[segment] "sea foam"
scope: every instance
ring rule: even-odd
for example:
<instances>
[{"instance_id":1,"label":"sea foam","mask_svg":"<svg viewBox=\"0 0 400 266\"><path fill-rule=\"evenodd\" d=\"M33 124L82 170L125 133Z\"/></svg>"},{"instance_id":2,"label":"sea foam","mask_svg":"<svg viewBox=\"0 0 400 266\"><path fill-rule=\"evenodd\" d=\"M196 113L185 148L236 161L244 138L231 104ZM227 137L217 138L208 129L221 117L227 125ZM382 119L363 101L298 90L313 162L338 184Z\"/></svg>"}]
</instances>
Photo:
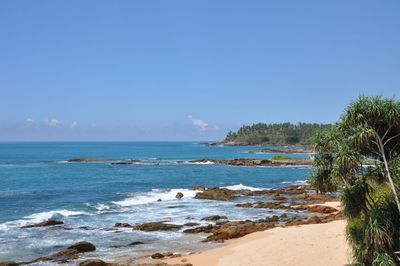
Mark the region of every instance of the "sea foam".
<instances>
[{"instance_id":1,"label":"sea foam","mask_svg":"<svg viewBox=\"0 0 400 266\"><path fill-rule=\"evenodd\" d=\"M153 203L158 201L160 199L163 201L168 201L177 200L175 195L179 192L183 193L184 198L193 198L198 191L185 189L171 189L165 190L157 189L153 189L151 192L134 194L133 197L126 198L120 201L115 201L111 203L113 203L120 206L125 207L137 205Z\"/></svg>"},{"instance_id":2,"label":"sea foam","mask_svg":"<svg viewBox=\"0 0 400 266\"><path fill-rule=\"evenodd\" d=\"M28 219L28 222L41 222L50 219L60 219L64 217L74 216L83 215L89 215L89 213L84 212L80 211L60 210L52 210L52 211L37 213L24 217L26 219Z\"/></svg>"},{"instance_id":3,"label":"sea foam","mask_svg":"<svg viewBox=\"0 0 400 266\"><path fill-rule=\"evenodd\" d=\"M239 185L233 185L224 187L222 188L226 188L232 190L245 190L258 191L263 190L263 188L259 188L248 186L246 186L242 184L237 184Z\"/></svg>"}]
</instances>

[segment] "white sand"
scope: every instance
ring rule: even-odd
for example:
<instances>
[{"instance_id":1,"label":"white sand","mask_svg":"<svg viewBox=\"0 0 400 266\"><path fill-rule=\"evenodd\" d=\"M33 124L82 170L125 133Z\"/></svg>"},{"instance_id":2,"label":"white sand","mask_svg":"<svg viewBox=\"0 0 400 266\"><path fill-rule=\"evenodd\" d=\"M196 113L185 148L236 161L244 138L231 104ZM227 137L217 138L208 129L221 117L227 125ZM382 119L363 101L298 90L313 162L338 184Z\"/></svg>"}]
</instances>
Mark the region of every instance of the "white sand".
<instances>
[{"instance_id":1,"label":"white sand","mask_svg":"<svg viewBox=\"0 0 400 266\"><path fill-rule=\"evenodd\" d=\"M346 243L344 234L345 228L345 221L340 220L322 224L315 224L281 228L281 227L261 232L253 233L238 239L227 241L227 245L200 253L180 258L166 260L163 262L174 263L182 263L182 258L195 266L279 266L287 265L310 266L316 265L331 266L345 265L350 263L349 249ZM333 207L338 207L338 202L326 204Z\"/></svg>"}]
</instances>

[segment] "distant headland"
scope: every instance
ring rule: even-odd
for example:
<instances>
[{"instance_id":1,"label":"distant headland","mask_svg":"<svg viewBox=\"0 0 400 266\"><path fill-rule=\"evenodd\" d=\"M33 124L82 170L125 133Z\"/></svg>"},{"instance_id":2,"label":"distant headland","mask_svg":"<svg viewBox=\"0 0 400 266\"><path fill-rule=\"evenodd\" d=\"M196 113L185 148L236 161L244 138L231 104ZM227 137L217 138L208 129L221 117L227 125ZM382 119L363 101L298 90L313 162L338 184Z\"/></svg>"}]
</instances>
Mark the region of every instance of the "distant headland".
<instances>
[{"instance_id":1,"label":"distant headland","mask_svg":"<svg viewBox=\"0 0 400 266\"><path fill-rule=\"evenodd\" d=\"M210 145L239 146L248 146L252 145L269 146L284 146L288 145L293 146L307 146L311 145L313 137L317 131L326 129L332 126L331 124L305 123L292 124L292 123L287 122L285 123L275 123L273 124L259 123L251 125L244 125L235 132L231 131L229 132L223 141L218 142L208 143Z\"/></svg>"}]
</instances>

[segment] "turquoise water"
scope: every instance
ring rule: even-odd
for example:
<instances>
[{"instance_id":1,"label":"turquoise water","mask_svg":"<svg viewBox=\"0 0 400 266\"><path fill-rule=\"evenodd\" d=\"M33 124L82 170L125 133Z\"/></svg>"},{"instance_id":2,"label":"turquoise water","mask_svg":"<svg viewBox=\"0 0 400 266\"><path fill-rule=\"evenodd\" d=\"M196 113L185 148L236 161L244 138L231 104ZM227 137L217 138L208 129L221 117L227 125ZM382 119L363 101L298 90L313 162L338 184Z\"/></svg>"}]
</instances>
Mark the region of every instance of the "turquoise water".
<instances>
[{"instance_id":1,"label":"turquoise water","mask_svg":"<svg viewBox=\"0 0 400 266\"><path fill-rule=\"evenodd\" d=\"M229 147L207 146L200 143L184 142L114 142L60 143L0 143L0 260L28 260L57 251L66 245L82 240L92 241L99 249L92 256L105 256L112 260L119 254L127 253L126 249L111 249L110 245L128 243L134 241L142 241L147 243L133 252L169 249L189 250L193 245L199 245L199 236L186 236L181 232L165 233L159 232L147 233L122 230L117 234L111 229L115 222L128 222L132 224L151 221L166 220L179 224L199 220L203 217L214 213L226 215L231 219L250 219L264 217L269 214L264 210L234 209L233 205L239 201L249 201L257 199L240 198L232 202L201 201L193 199L195 192L187 189L195 185L203 185L207 187L248 187L252 189L277 187L303 181L307 178L310 168L306 167L239 167L208 164L192 164L190 160L204 158L220 159L249 158L267 159L275 154L252 154L248 152L261 147ZM108 163L68 163L67 160L74 157L90 157L108 159L136 159L141 161L131 165L112 165ZM62 219L69 230L45 228L20 229L23 225L42 221L51 218ZM179 191L183 192L184 196L183 200L175 200L175 194ZM303 158L309 155L295 153L292 157Z\"/></svg>"}]
</instances>

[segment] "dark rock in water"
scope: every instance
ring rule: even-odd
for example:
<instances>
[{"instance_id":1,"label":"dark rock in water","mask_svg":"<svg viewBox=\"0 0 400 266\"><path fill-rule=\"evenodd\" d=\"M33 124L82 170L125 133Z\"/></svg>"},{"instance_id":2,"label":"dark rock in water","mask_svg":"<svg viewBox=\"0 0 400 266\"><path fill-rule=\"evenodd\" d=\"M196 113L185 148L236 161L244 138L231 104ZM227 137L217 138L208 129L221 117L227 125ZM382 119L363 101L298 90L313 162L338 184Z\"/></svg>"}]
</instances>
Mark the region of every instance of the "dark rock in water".
<instances>
[{"instance_id":1,"label":"dark rock in water","mask_svg":"<svg viewBox=\"0 0 400 266\"><path fill-rule=\"evenodd\" d=\"M154 259L160 259L165 257L163 254L159 253L155 253L151 255L151 258Z\"/></svg>"},{"instance_id":2,"label":"dark rock in water","mask_svg":"<svg viewBox=\"0 0 400 266\"><path fill-rule=\"evenodd\" d=\"M78 158L73 158L68 160L68 162L101 162L106 160L96 158L92 158L76 157Z\"/></svg>"},{"instance_id":3,"label":"dark rock in water","mask_svg":"<svg viewBox=\"0 0 400 266\"><path fill-rule=\"evenodd\" d=\"M265 220L264 218L265 222L278 222L279 220L279 216L275 215L273 215L273 216L265 218Z\"/></svg>"},{"instance_id":4,"label":"dark rock in water","mask_svg":"<svg viewBox=\"0 0 400 266\"><path fill-rule=\"evenodd\" d=\"M224 220L229 219L226 216L214 215L210 216L208 216L201 219L203 221L215 221L223 219Z\"/></svg>"},{"instance_id":5,"label":"dark rock in water","mask_svg":"<svg viewBox=\"0 0 400 266\"><path fill-rule=\"evenodd\" d=\"M134 227L128 223L116 223L114 226L114 227L125 228Z\"/></svg>"},{"instance_id":6,"label":"dark rock in water","mask_svg":"<svg viewBox=\"0 0 400 266\"><path fill-rule=\"evenodd\" d=\"M85 230L91 230L92 228L88 226L81 226L77 228L80 228L78 229Z\"/></svg>"},{"instance_id":7,"label":"dark rock in water","mask_svg":"<svg viewBox=\"0 0 400 266\"><path fill-rule=\"evenodd\" d=\"M148 222L150 223L145 223L140 225L134 226L132 228L133 230L148 231L169 231L178 230L182 228L183 226L181 225L169 224L162 222Z\"/></svg>"},{"instance_id":8,"label":"dark rock in water","mask_svg":"<svg viewBox=\"0 0 400 266\"><path fill-rule=\"evenodd\" d=\"M76 243L68 247L67 249L71 250L75 250L79 253L89 252L91 251L95 251L96 249L96 247L91 243L86 241L83 241Z\"/></svg>"},{"instance_id":9,"label":"dark rock in water","mask_svg":"<svg viewBox=\"0 0 400 266\"><path fill-rule=\"evenodd\" d=\"M158 199L157 202L161 202L162 200L163 199Z\"/></svg>"},{"instance_id":10,"label":"dark rock in water","mask_svg":"<svg viewBox=\"0 0 400 266\"><path fill-rule=\"evenodd\" d=\"M181 208L186 206L183 205L172 205L165 207L171 209L176 208Z\"/></svg>"},{"instance_id":11,"label":"dark rock in water","mask_svg":"<svg viewBox=\"0 0 400 266\"><path fill-rule=\"evenodd\" d=\"M64 224L63 221L53 220L54 219L50 219L48 220L40 223L29 225L24 226L21 228L26 228L41 227L52 226L56 225L60 225Z\"/></svg>"},{"instance_id":12,"label":"dark rock in water","mask_svg":"<svg viewBox=\"0 0 400 266\"><path fill-rule=\"evenodd\" d=\"M291 208L287 206L279 203L277 202L258 202L254 203L244 203L236 204L235 207L250 208L261 208L278 209L289 209Z\"/></svg>"},{"instance_id":13,"label":"dark rock in water","mask_svg":"<svg viewBox=\"0 0 400 266\"><path fill-rule=\"evenodd\" d=\"M145 243L138 241L134 241L136 242L132 242L128 244L122 245L113 245L110 247L115 248L119 248L131 246L141 245Z\"/></svg>"},{"instance_id":14,"label":"dark rock in water","mask_svg":"<svg viewBox=\"0 0 400 266\"><path fill-rule=\"evenodd\" d=\"M286 199L287 198L283 196L278 193L274 193L271 195L271 199L272 198L279 201L285 201Z\"/></svg>"},{"instance_id":15,"label":"dark rock in water","mask_svg":"<svg viewBox=\"0 0 400 266\"><path fill-rule=\"evenodd\" d=\"M211 231L216 227L210 224L206 226L197 227L192 229L187 229L182 232L187 233L193 234L196 233L211 233Z\"/></svg>"},{"instance_id":16,"label":"dark rock in water","mask_svg":"<svg viewBox=\"0 0 400 266\"><path fill-rule=\"evenodd\" d=\"M101 260L97 259L89 259L84 261L83 261L78 264L78 266L106 266L109 264Z\"/></svg>"},{"instance_id":17,"label":"dark rock in water","mask_svg":"<svg viewBox=\"0 0 400 266\"><path fill-rule=\"evenodd\" d=\"M185 196L182 194L184 193L178 192L175 197L178 199L180 199Z\"/></svg>"},{"instance_id":18,"label":"dark rock in water","mask_svg":"<svg viewBox=\"0 0 400 266\"><path fill-rule=\"evenodd\" d=\"M184 226L189 227L197 226L201 224L193 222L191 223L190 221L189 223L185 223Z\"/></svg>"},{"instance_id":19,"label":"dark rock in water","mask_svg":"<svg viewBox=\"0 0 400 266\"><path fill-rule=\"evenodd\" d=\"M189 161L192 163L204 163L211 162L215 164L229 165L236 166L281 166L304 165L310 165L312 164L311 160L307 159L299 159L277 160L263 160L255 159L241 158L238 158L234 159L226 159L228 160L220 159L201 159Z\"/></svg>"},{"instance_id":20,"label":"dark rock in water","mask_svg":"<svg viewBox=\"0 0 400 266\"><path fill-rule=\"evenodd\" d=\"M208 189L202 192L198 192L195 197L197 199L202 199L215 200L226 201L234 199L237 197L236 192L228 189L222 188L208 188Z\"/></svg>"},{"instance_id":21,"label":"dark rock in water","mask_svg":"<svg viewBox=\"0 0 400 266\"><path fill-rule=\"evenodd\" d=\"M196 185L198 186L195 186L189 189L192 190L197 190L204 191L205 189L205 187L200 185Z\"/></svg>"},{"instance_id":22,"label":"dark rock in water","mask_svg":"<svg viewBox=\"0 0 400 266\"><path fill-rule=\"evenodd\" d=\"M252 203L238 203L240 204L236 204L235 207L248 208L252 208L254 204Z\"/></svg>"},{"instance_id":23,"label":"dark rock in water","mask_svg":"<svg viewBox=\"0 0 400 266\"><path fill-rule=\"evenodd\" d=\"M132 242L127 245L132 246L133 246L145 244L144 242L139 241L136 241Z\"/></svg>"},{"instance_id":24,"label":"dark rock in water","mask_svg":"<svg viewBox=\"0 0 400 266\"><path fill-rule=\"evenodd\" d=\"M78 253L81 253L95 251L96 249L96 248L92 243L84 241L81 241L70 246L62 251L59 252L52 255L52 257L58 257L74 255Z\"/></svg>"},{"instance_id":25,"label":"dark rock in water","mask_svg":"<svg viewBox=\"0 0 400 266\"><path fill-rule=\"evenodd\" d=\"M0 266L18 266L19 264L12 261L6 261L4 262L0 262Z\"/></svg>"},{"instance_id":26,"label":"dark rock in water","mask_svg":"<svg viewBox=\"0 0 400 266\"><path fill-rule=\"evenodd\" d=\"M96 250L96 247L92 244L88 242L84 241L83 241L76 243L61 251L51 255L47 257L41 257L33 261L29 262L30 263L49 261L52 261L62 263L68 262L69 260L78 259L79 257L79 253L91 252Z\"/></svg>"}]
</instances>

